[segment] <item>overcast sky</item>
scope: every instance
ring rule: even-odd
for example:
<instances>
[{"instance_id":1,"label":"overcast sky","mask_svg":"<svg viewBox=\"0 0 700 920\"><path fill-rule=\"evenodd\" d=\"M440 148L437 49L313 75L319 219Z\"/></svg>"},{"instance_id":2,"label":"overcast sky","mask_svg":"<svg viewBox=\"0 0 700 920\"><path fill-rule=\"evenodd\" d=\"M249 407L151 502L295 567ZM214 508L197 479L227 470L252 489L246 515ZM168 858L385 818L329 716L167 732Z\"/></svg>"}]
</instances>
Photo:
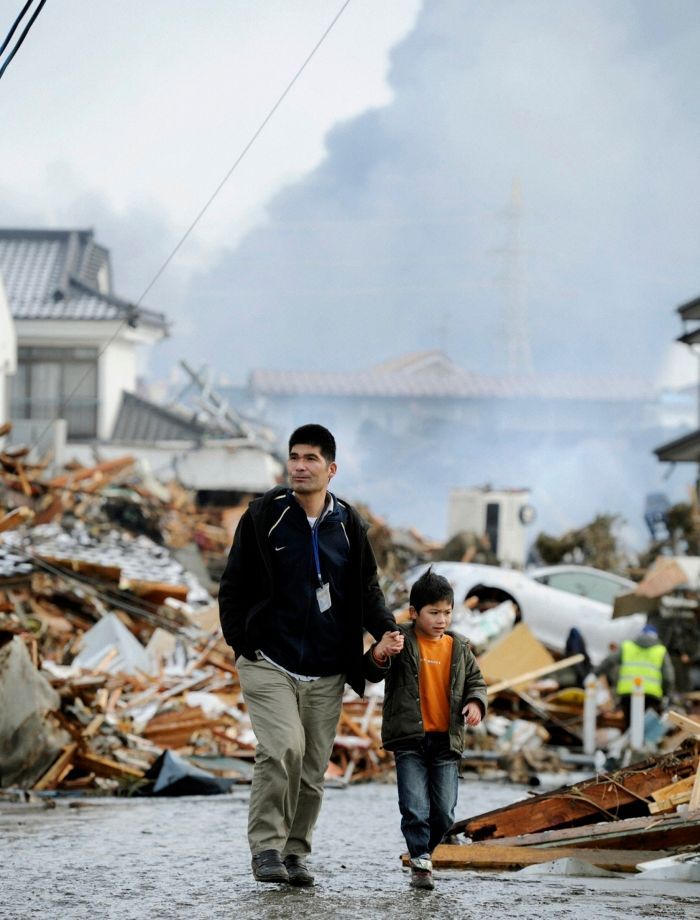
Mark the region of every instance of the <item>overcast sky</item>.
<instances>
[{"instance_id":1,"label":"overcast sky","mask_svg":"<svg viewBox=\"0 0 700 920\"><path fill-rule=\"evenodd\" d=\"M515 274L504 253L511 231L503 216L515 181L522 192L520 296L526 311L535 368L544 371L652 373L677 328L672 308L698 292L700 228L698 49L700 40L700 4L690 0L569 3L553 0L489 3L443 0L426 3L413 31L393 50L389 78L394 100L334 127L327 139L327 156L313 172L282 190L267 206L267 220L207 271L194 275L187 295L196 316L210 316L213 326L196 325L193 342L222 341L228 330L247 343L243 362L266 366L356 366L419 347L443 345L458 363L482 371L505 369L506 309Z\"/></svg>"},{"instance_id":2,"label":"overcast sky","mask_svg":"<svg viewBox=\"0 0 700 920\"><path fill-rule=\"evenodd\" d=\"M119 292L137 298L239 154L344 3L339 0L307 0L292 4L283 0L139 0L90 0L48 0L24 45L8 69L0 87L3 129L0 150L0 204L5 224L95 227L101 241L112 249ZM222 249L233 247L247 230L265 219L266 205L278 189L299 179L323 159L325 135L336 122L392 100L386 79L389 49L413 26L420 0L352 0L305 72L180 253L147 304L175 316L184 308L183 281L217 259ZM21 6L20 0L0 0L0 23L3 35ZM177 323L174 334L185 335L184 325Z\"/></svg>"},{"instance_id":3,"label":"overcast sky","mask_svg":"<svg viewBox=\"0 0 700 920\"><path fill-rule=\"evenodd\" d=\"M241 380L249 367L357 367L420 347L443 347L462 365L483 371L505 369L508 298L521 297L536 370L657 372L664 344L678 332L673 307L698 293L700 98L697 92L700 6L695 0L594 0L582 5L563 0L429 0L353 0L279 111L148 298L148 306L166 311L175 321L173 339L154 362L159 371L185 353ZM92 2L50 0L0 86L3 116L0 199L5 223L95 226L100 240L113 250L119 293L136 299L341 6L340 0L279 0ZM503 218L515 182L522 192L520 269L504 253L514 226ZM19 5L1 0L2 20L9 23Z\"/></svg>"},{"instance_id":4,"label":"overcast sky","mask_svg":"<svg viewBox=\"0 0 700 920\"><path fill-rule=\"evenodd\" d=\"M152 352L151 372L163 375L181 356L241 382L253 367L341 369L361 368L416 349L440 347L466 369L497 373L508 369L508 304L520 300L535 371L634 375L655 379L680 328L674 307L700 293L700 55L699 0L499 0L353 0L297 84L145 302L174 320L172 339ZM147 0L50 0L1 84L0 211L4 225L94 226L99 240L112 250L118 294L136 299L234 161L342 5L341 0ZM511 251L516 225L506 214L514 186L521 196L518 261ZM22 3L0 0L3 30ZM618 489L623 460L607 479L612 490ZM655 485L647 472L636 493Z\"/></svg>"}]
</instances>

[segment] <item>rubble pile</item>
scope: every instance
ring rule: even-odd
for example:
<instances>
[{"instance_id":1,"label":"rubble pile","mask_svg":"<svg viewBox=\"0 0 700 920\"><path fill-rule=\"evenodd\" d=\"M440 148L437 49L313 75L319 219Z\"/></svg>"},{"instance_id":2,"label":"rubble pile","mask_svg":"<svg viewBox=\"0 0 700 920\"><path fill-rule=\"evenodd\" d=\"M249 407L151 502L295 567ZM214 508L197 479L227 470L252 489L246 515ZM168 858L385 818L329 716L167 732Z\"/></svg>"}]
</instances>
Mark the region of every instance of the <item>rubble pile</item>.
<instances>
[{"instance_id":1,"label":"rubble pile","mask_svg":"<svg viewBox=\"0 0 700 920\"><path fill-rule=\"evenodd\" d=\"M256 745L230 650L221 637L212 572L221 570L244 506L200 509L193 495L176 482L162 485L135 458L127 456L86 468L75 464L53 477L44 464L29 464L22 450L0 453L0 788L122 793L174 794L178 791L224 791L232 782L249 782ZM585 691L571 677L581 665L581 655L556 660L520 619L512 601L479 603L470 596L455 617L455 629L462 623L489 686L490 710L481 727L468 733L462 768L535 786L543 775L593 765L592 757L582 755ZM382 685L370 685L363 701L348 691L327 776L328 782L344 783L393 777L393 758L381 748ZM441 550L414 531L394 530L364 508L384 585L400 621L407 616L405 584L395 574L436 557ZM620 712L603 686L597 692L597 747L620 760L626 739ZM669 721L648 713L653 720L645 734L665 750L674 742Z\"/></svg>"},{"instance_id":2,"label":"rubble pile","mask_svg":"<svg viewBox=\"0 0 700 920\"><path fill-rule=\"evenodd\" d=\"M181 485L158 483L130 456L89 468L75 467L51 479L44 465L28 465L20 451L0 457L0 788L131 794L175 794L224 791L232 782L250 782L255 743L230 650L221 637L209 568L221 569L243 508L199 508ZM328 776L331 781L346 782L376 777L392 766L380 745L381 705L379 699L360 700L347 700Z\"/></svg>"}]
</instances>

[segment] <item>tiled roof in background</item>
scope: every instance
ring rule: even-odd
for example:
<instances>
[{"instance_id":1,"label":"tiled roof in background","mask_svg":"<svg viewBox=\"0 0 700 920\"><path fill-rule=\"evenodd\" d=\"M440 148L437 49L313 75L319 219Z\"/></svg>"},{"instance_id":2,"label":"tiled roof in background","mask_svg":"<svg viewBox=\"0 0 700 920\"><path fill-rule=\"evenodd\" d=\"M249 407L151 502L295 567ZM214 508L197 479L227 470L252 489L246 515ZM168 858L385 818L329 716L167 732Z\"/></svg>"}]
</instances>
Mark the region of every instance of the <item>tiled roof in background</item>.
<instances>
[{"instance_id":1,"label":"tiled roof in background","mask_svg":"<svg viewBox=\"0 0 700 920\"><path fill-rule=\"evenodd\" d=\"M0 267L7 295L11 303L15 305L44 300L65 284L63 276L67 252L67 238L60 238L40 240L22 237L13 238L0 231Z\"/></svg>"},{"instance_id":2,"label":"tiled roof in background","mask_svg":"<svg viewBox=\"0 0 700 920\"><path fill-rule=\"evenodd\" d=\"M163 314L140 308L115 296L112 289L110 257L107 249L95 242L93 230L45 230L0 228L0 270L14 319L130 320L164 328L168 326Z\"/></svg>"},{"instance_id":3,"label":"tiled roof in background","mask_svg":"<svg viewBox=\"0 0 700 920\"><path fill-rule=\"evenodd\" d=\"M463 370L440 352L418 352L362 371L333 372L254 370L249 376L249 389L262 395L293 396L303 395L359 397L446 398L523 398L598 401L643 401L655 398L654 389L642 378L531 375L523 376L477 374Z\"/></svg>"}]
</instances>

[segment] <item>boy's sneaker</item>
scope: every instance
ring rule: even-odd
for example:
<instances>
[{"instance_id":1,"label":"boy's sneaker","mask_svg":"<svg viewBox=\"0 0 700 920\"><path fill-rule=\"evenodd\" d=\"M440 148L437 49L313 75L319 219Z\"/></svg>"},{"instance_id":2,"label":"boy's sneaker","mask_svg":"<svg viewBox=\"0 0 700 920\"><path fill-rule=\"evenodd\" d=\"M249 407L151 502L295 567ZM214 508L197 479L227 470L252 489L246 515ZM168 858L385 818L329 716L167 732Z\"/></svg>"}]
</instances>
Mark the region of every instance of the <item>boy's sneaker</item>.
<instances>
[{"instance_id":1,"label":"boy's sneaker","mask_svg":"<svg viewBox=\"0 0 700 920\"><path fill-rule=\"evenodd\" d=\"M411 873L410 886L414 888L430 890L434 889L434 884L432 872L432 862L428 854L424 854L423 856L411 858L409 862Z\"/></svg>"}]
</instances>

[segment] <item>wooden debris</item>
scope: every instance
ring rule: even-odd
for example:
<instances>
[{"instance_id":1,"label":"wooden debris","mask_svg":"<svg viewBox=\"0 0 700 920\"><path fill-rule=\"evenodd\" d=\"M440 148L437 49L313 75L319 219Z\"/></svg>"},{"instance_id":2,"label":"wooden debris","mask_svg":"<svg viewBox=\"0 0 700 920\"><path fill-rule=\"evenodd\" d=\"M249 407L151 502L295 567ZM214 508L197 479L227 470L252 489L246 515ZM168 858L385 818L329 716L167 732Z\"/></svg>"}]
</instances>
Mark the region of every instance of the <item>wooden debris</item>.
<instances>
[{"instance_id":1,"label":"wooden debris","mask_svg":"<svg viewBox=\"0 0 700 920\"><path fill-rule=\"evenodd\" d=\"M700 721L695 720L676 712L672 711L667 714L670 721L671 721L690 735L700 738Z\"/></svg>"},{"instance_id":2,"label":"wooden debris","mask_svg":"<svg viewBox=\"0 0 700 920\"><path fill-rule=\"evenodd\" d=\"M42 555L37 555L37 559L55 568L70 571L85 577L118 584L121 577L121 567L112 565L106 565L83 560Z\"/></svg>"},{"instance_id":3,"label":"wooden debris","mask_svg":"<svg viewBox=\"0 0 700 920\"><path fill-rule=\"evenodd\" d=\"M697 767L697 756L693 745L686 745L669 754L577 784L569 786L471 818L456 822L451 833L462 833L476 841L525 834L588 823L603 818L614 819L647 814L652 791L667 785L676 779L694 773Z\"/></svg>"},{"instance_id":4,"label":"wooden debris","mask_svg":"<svg viewBox=\"0 0 700 920\"><path fill-rule=\"evenodd\" d=\"M32 509L26 506L22 506L9 511L0 518L0 532L10 530L27 523L33 519L35 515Z\"/></svg>"},{"instance_id":5,"label":"wooden debris","mask_svg":"<svg viewBox=\"0 0 700 920\"><path fill-rule=\"evenodd\" d=\"M578 654L541 667L535 670L518 674L508 679L500 681L499 683L488 686L487 691L489 697L496 695L504 690L520 686L531 682L545 675L550 674L578 663L584 660L583 654Z\"/></svg>"},{"instance_id":6,"label":"wooden debris","mask_svg":"<svg viewBox=\"0 0 700 920\"><path fill-rule=\"evenodd\" d=\"M134 768L120 762L85 751L78 751L75 756L75 766L99 776L111 778L143 778L145 771Z\"/></svg>"},{"instance_id":7,"label":"wooden debris","mask_svg":"<svg viewBox=\"0 0 700 920\"><path fill-rule=\"evenodd\" d=\"M691 792L692 792L696 777L694 776L688 776L688 777L663 787L651 793L654 802L649 805L649 813L656 814L674 810L680 804L684 804L690 801Z\"/></svg>"},{"instance_id":8,"label":"wooden debris","mask_svg":"<svg viewBox=\"0 0 700 920\"><path fill-rule=\"evenodd\" d=\"M50 489L65 488L73 489L78 488L78 484L97 479L104 484L106 477L115 475L132 466L136 459L132 456L125 456L107 461L90 468L82 468L53 478L48 484Z\"/></svg>"},{"instance_id":9,"label":"wooden debris","mask_svg":"<svg viewBox=\"0 0 700 920\"><path fill-rule=\"evenodd\" d=\"M700 846L700 818L696 816L673 814L666 816L647 816L588 824L573 828L562 828L504 838L489 840L490 845L548 847L554 849L561 847L594 847L598 849L611 849L628 848L652 850Z\"/></svg>"},{"instance_id":10,"label":"wooden debris","mask_svg":"<svg viewBox=\"0 0 700 920\"><path fill-rule=\"evenodd\" d=\"M79 743L75 741L65 747L52 765L33 786L33 791L41 791L55 788L64 773L66 767L70 767L78 749Z\"/></svg>"},{"instance_id":11,"label":"wooden debris","mask_svg":"<svg viewBox=\"0 0 700 920\"><path fill-rule=\"evenodd\" d=\"M511 631L501 638L478 658L479 666L486 682L491 684L521 675L554 663L554 658L544 646L532 633L525 623L519 622Z\"/></svg>"},{"instance_id":12,"label":"wooden debris","mask_svg":"<svg viewBox=\"0 0 700 920\"><path fill-rule=\"evenodd\" d=\"M690 813L695 813L700 807L700 762L695 775L693 786L689 800L688 809Z\"/></svg>"},{"instance_id":13,"label":"wooden debris","mask_svg":"<svg viewBox=\"0 0 700 920\"><path fill-rule=\"evenodd\" d=\"M613 872L636 872L639 863L668 854L655 850L617 849L599 849L583 847L566 847L546 848L531 846L502 846L483 844L447 845L443 844L436 848L432 856L433 865L437 868L466 868L499 870L518 869L559 859L570 857ZM408 856L403 858L404 864L408 864Z\"/></svg>"}]
</instances>

